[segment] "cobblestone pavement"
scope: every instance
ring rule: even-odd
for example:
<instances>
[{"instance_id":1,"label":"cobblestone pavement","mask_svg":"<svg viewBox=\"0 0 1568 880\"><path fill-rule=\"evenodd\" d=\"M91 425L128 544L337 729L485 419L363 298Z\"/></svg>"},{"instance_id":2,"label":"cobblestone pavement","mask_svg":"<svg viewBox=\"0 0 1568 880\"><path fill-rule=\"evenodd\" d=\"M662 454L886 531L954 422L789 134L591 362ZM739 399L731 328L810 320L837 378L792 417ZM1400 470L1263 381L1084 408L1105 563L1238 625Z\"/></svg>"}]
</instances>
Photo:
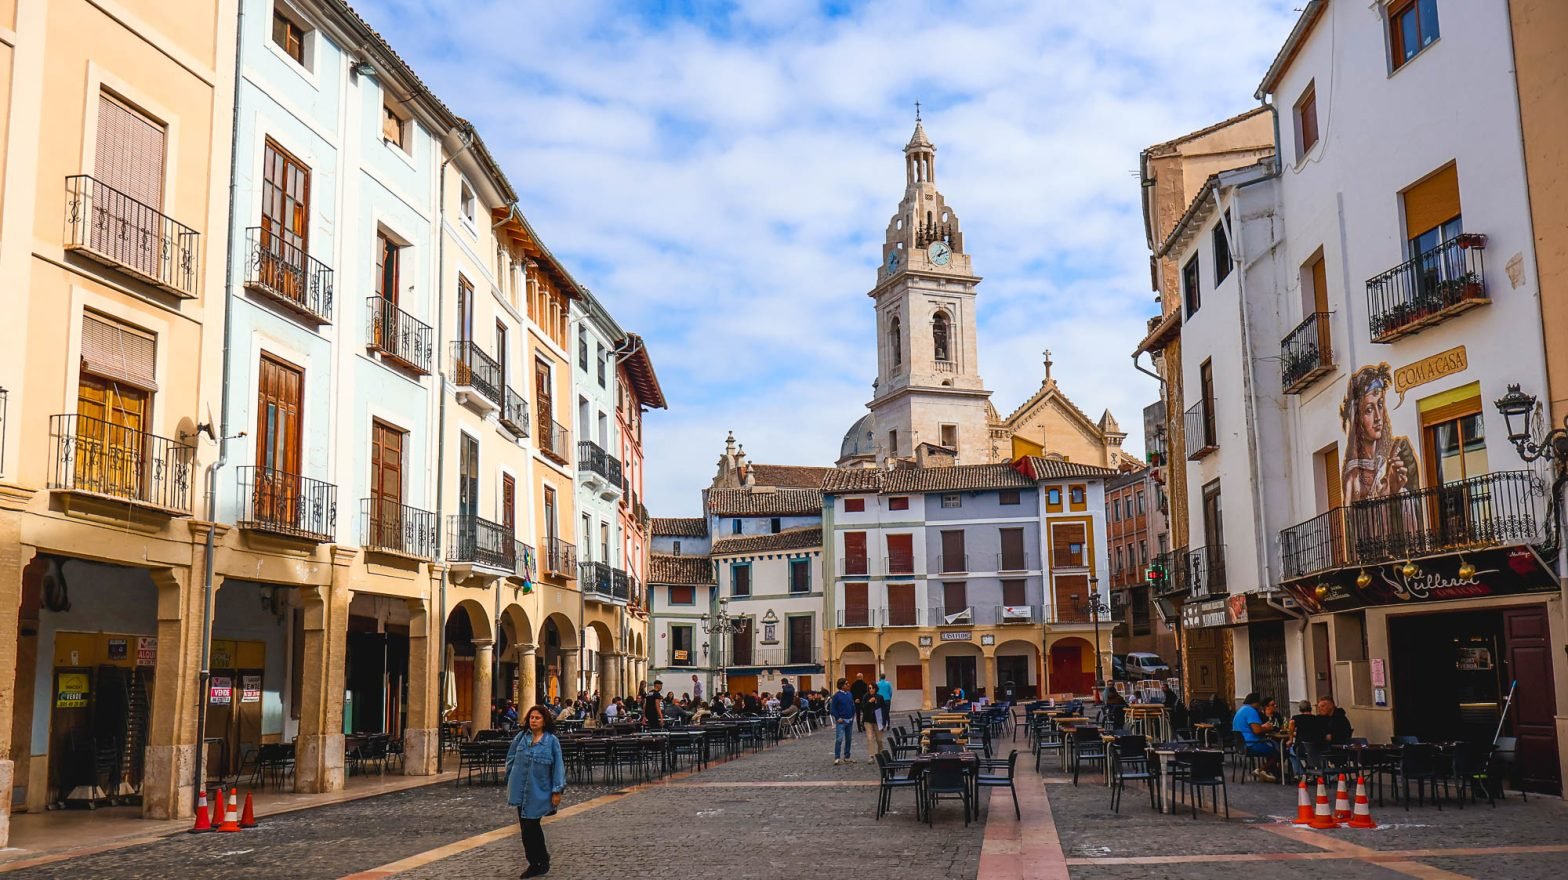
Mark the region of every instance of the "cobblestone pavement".
<instances>
[{"instance_id":1,"label":"cobblestone pavement","mask_svg":"<svg viewBox=\"0 0 1568 880\"><path fill-rule=\"evenodd\" d=\"M1532 797L1527 803L1514 794L1491 808L1483 801L1460 810L1450 799L1441 811L1430 803L1407 810L1400 804L1371 805L1379 829L1314 831L1294 827L1296 788L1255 782L1228 784L1232 819L1203 810L1195 820L1188 811L1165 816L1150 809L1146 790L1136 784L1129 787L1119 813L1111 812L1109 793L1100 776L1087 773L1076 787L1054 767L1046 768L1045 784L1071 880L1116 880L1151 877L1212 880L1217 866L1240 871L1254 870L1251 862L1290 860L1312 861L1311 871L1340 880L1410 877L1447 880L1490 878L1528 880L1568 877L1568 807L1560 798Z\"/></svg>"}]
</instances>

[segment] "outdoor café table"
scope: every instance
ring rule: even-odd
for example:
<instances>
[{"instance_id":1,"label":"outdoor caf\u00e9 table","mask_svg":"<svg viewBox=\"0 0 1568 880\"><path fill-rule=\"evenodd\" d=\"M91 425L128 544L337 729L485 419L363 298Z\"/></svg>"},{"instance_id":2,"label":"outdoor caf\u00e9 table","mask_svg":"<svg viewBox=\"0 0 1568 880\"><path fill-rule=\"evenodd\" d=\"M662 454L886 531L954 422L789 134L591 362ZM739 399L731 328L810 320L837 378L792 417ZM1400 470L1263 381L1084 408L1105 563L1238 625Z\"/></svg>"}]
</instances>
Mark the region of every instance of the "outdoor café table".
<instances>
[{"instance_id":1,"label":"outdoor caf\u00e9 table","mask_svg":"<svg viewBox=\"0 0 1568 880\"><path fill-rule=\"evenodd\" d=\"M1289 766L1287 755L1290 741L1290 734L1283 732L1273 732L1266 735L1277 745L1279 757L1279 771L1276 775L1279 785L1286 785L1286 770Z\"/></svg>"},{"instance_id":2,"label":"outdoor caf\u00e9 table","mask_svg":"<svg viewBox=\"0 0 1568 880\"><path fill-rule=\"evenodd\" d=\"M1200 722L1193 725L1193 728L1201 744L1207 748L1213 745L1212 738L1217 728L1215 724L1206 722Z\"/></svg>"},{"instance_id":3,"label":"outdoor caf\u00e9 table","mask_svg":"<svg viewBox=\"0 0 1568 880\"><path fill-rule=\"evenodd\" d=\"M1164 706L1159 704L1130 704L1125 708L1128 724L1134 731L1148 736L1151 740L1164 739L1166 735L1166 716Z\"/></svg>"}]
</instances>

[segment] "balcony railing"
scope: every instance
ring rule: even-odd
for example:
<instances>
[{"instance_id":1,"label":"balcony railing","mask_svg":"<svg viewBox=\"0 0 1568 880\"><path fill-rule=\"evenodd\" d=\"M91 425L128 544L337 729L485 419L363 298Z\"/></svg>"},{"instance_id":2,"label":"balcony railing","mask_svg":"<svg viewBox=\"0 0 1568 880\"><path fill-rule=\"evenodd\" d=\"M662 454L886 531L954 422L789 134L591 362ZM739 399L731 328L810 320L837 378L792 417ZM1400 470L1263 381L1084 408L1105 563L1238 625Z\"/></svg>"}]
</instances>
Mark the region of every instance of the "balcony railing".
<instances>
[{"instance_id":1,"label":"balcony railing","mask_svg":"<svg viewBox=\"0 0 1568 880\"><path fill-rule=\"evenodd\" d=\"M998 553L995 558L998 572L1011 572L1026 571L1035 568L1033 561L1029 554L1025 553Z\"/></svg>"},{"instance_id":2,"label":"balcony railing","mask_svg":"<svg viewBox=\"0 0 1568 880\"><path fill-rule=\"evenodd\" d=\"M1019 605L1013 606L1001 605L994 607L995 621L1000 624L1025 623L1034 623L1039 622L1041 616L1039 607L1028 605Z\"/></svg>"},{"instance_id":3,"label":"balcony railing","mask_svg":"<svg viewBox=\"0 0 1568 880\"><path fill-rule=\"evenodd\" d=\"M361 500L361 543L366 550L402 554L431 560L435 559L437 538L435 513L399 504L387 499L371 497Z\"/></svg>"},{"instance_id":4,"label":"balcony railing","mask_svg":"<svg viewBox=\"0 0 1568 880\"><path fill-rule=\"evenodd\" d=\"M1186 556L1186 571L1189 594L1194 600L1228 595L1226 576L1224 544L1200 547L1189 551Z\"/></svg>"},{"instance_id":5,"label":"balcony railing","mask_svg":"<svg viewBox=\"0 0 1568 880\"><path fill-rule=\"evenodd\" d=\"M317 323L331 322L333 302L333 270L307 254L303 249L285 240L284 236L261 227L252 227L247 230L247 249L245 283L248 288L267 295L293 312Z\"/></svg>"},{"instance_id":6,"label":"balcony railing","mask_svg":"<svg viewBox=\"0 0 1568 880\"><path fill-rule=\"evenodd\" d=\"M1175 551L1158 554L1151 561L1149 568L1161 572L1161 576L1149 579L1151 590L1154 595L1163 597L1177 595L1186 591L1186 586L1183 578L1179 576L1181 567L1176 560L1185 558L1186 548L1181 548Z\"/></svg>"},{"instance_id":7,"label":"balcony railing","mask_svg":"<svg viewBox=\"0 0 1568 880\"><path fill-rule=\"evenodd\" d=\"M952 574L967 573L969 569L968 554L959 554L951 555L943 554L938 556L938 572L944 574Z\"/></svg>"},{"instance_id":8,"label":"balcony railing","mask_svg":"<svg viewBox=\"0 0 1568 880\"><path fill-rule=\"evenodd\" d=\"M1386 343L1417 332L1470 309L1489 302L1484 276L1484 251L1487 237L1477 234L1461 234L1366 282L1371 341Z\"/></svg>"},{"instance_id":9,"label":"balcony railing","mask_svg":"<svg viewBox=\"0 0 1568 880\"><path fill-rule=\"evenodd\" d=\"M791 644L787 646L782 645L757 647L752 650L749 666L756 667L779 667L789 665L817 665L823 662L820 646L810 644L800 645Z\"/></svg>"},{"instance_id":10,"label":"balcony railing","mask_svg":"<svg viewBox=\"0 0 1568 880\"><path fill-rule=\"evenodd\" d=\"M564 465L569 463L569 433L566 427L557 422L541 418L539 425L539 446L542 453L553 460Z\"/></svg>"},{"instance_id":11,"label":"balcony railing","mask_svg":"<svg viewBox=\"0 0 1568 880\"><path fill-rule=\"evenodd\" d=\"M195 447L111 422L81 415L55 415L50 417L53 457L48 488L99 495L174 514L188 515L192 510L192 475Z\"/></svg>"},{"instance_id":12,"label":"balcony railing","mask_svg":"<svg viewBox=\"0 0 1568 880\"><path fill-rule=\"evenodd\" d=\"M471 340L453 341L453 383L460 388L470 388L491 404L497 407L501 406L503 381L502 371L498 362L483 351L479 344Z\"/></svg>"},{"instance_id":13,"label":"balcony railing","mask_svg":"<svg viewBox=\"0 0 1568 880\"><path fill-rule=\"evenodd\" d=\"M323 542L333 541L336 524L336 485L271 468L256 466L240 466L237 471L241 509L237 524L241 528Z\"/></svg>"},{"instance_id":14,"label":"balcony railing","mask_svg":"<svg viewBox=\"0 0 1568 880\"><path fill-rule=\"evenodd\" d=\"M848 555L841 558L841 564L842 574L852 576L869 575L869 558L865 555Z\"/></svg>"},{"instance_id":15,"label":"balcony railing","mask_svg":"<svg viewBox=\"0 0 1568 880\"><path fill-rule=\"evenodd\" d=\"M529 436L529 421L528 404L526 398L516 392L509 387L504 387L504 401L500 409L499 419L502 424L518 436L523 437Z\"/></svg>"},{"instance_id":16,"label":"balcony railing","mask_svg":"<svg viewBox=\"0 0 1568 880\"><path fill-rule=\"evenodd\" d=\"M431 370L433 350L432 328L397 308L396 304L380 296L372 296L367 299L367 345L372 349L420 374L428 374Z\"/></svg>"},{"instance_id":17,"label":"balcony railing","mask_svg":"<svg viewBox=\"0 0 1568 880\"><path fill-rule=\"evenodd\" d=\"M591 441L584 440L577 443L578 458L577 463L579 472L588 472L599 476L610 485L620 489L622 482L622 469L620 461L607 453L604 449Z\"/></svg>"},{"instance_id":18,"label":"balcony railing","mask_svg":"<svg viewBox=\"0 0 1568 880\"><path fill-rule=\"evenodd\" d=\"M558 538L545 538L541 550L541 560L545 572L550 575L573 580L576 576L576 564L577 554L575 545Z\"/></svg>"},{"instance_id":19,"label":"balcony railing","mask_svg":"<svg viewBox=\"0 0 1568 880\"><path fill-rule=\"evenodd\" d=\"M611 578L613 598L623 602L629 600L630 579L628 574L625 570L616 568L611 570Z\"/></svg>"},{"instance_id":20,"label":"balcony railing","mask_svg":"<svg viewBox=\"0 0 1568 880\"><path fill-rule=\"evenodd\" d=\"M866 608L847 608L837 610L837 625L842 628L869 628L877 625L878 613L876 609Z\"/></svg>"},{"instance_id":21,"label":"balcony railing","mask_svg":"<svg viewBox=\"0 0 1568 880\"><path fill-rule=\"evenodd\" d=\"M970 626L982 623L988 624L993 621L980 621L977 616L979 610L974 606L930 608L930 626Z\"/></svg>"},{"instance_id":22,"label":"balcony railing","mask_svg":"<svg viewBox=\"0 0 1568 880\"><path fill-rule=\"evenodd\" d=\"M1318 378L1331 372L1333 368L1333 353L1328 312L1317 312L1307 316L1282 342L1282 386L1285 393L1297 393L1309 386Z\"/></svg>"},{"instance_id":23,"label":"balcony railing","mask_svg":"<svg viewBox=\"0 0 1568 880\"><path fill-rule=\"evenodd\" d=\"M1213 407L1213 401L1200 401L1184 412L1184 429L1186 444L1186 452L1188 460L1198 460L1209 454L1218 448L1218 444Z\"/></svg>"},{"instance_id":24,"label":"balcony railing","mask_svg":"<svg viewBox=\"0 0 1568 880\"><path fill-rule=\"evenodd\" d=\"M889 575L912 575L915 570L913 554L895 554L885 557L885 572Z\"/></svg>"},{"instance_id":25,"label":"balcony railing","mask_svg":"<svg viewBox=\"0 0 1568 880\"><path fill-rule=\"evenodd\" d=\"M1288 579L1355 565L1371 565L1473 549L1541 543L1545 541L1548 518L1546 485L1535 473L1526 471L1496 472L1428 488L1359 502L1332 510L1280 532L1284 577Z\"/></svg>"},{"instance_id":26,"label":"balcony railing","mask_svg":"<svg viewBox=\"0 0 1568 880\"><path fill-rule=\"evenodd\" d=\"M911 627L919 625L919 615L918 608L914 606L907 606L893 607L889 606L884 612L884 625L888 627Z\"/></svg>"},{"instance_id":27,"label":"balcony railing","mask_svg":"<svg viewBox=\"0 0 1568 880\"><path fill-rule=\"evenodd\" d=\"M581 588L585 594L602 597L608 599L613 597L612 584L612 573L609 565L602 562L585 561L578 564L579 573L578 580Z\"/></svg>"},{"instance_id":28,"label":"balcony railing","mask_svg":"<svg viewBox=\"0 0 1568 880\"><path fill-rule=\"evenodd\" d=\"M515 539L512 530L504 525L487 520L472 514L456 514L448 517L448 562L473 564L508 572L515 571L516 563Z\"/></svg>"},{"instance_id":29,"label":"balcony railing","mask_svg":"<svg viewBox=\"0 0 1568 880\"><path fill-rule=\"evenodd\" d=\"M67 249L123 271L177 296L191 298L197 296L199 273L199 233L173 220L154 207L141 202L87 175L67 176Z\"/></svg>"},{"instance_id":30,"label":"balcony railing","mask_svg":"<svg viewBox=\"0 0 1568 880\"><path fill-rule=\"evenodd\" d=\"M514 545L514 551L516 559L516 565L514 569L515 576L531 580L537 577L538 571L537 556L532 546L517 540Z\"/></svg>"}]
</instances>

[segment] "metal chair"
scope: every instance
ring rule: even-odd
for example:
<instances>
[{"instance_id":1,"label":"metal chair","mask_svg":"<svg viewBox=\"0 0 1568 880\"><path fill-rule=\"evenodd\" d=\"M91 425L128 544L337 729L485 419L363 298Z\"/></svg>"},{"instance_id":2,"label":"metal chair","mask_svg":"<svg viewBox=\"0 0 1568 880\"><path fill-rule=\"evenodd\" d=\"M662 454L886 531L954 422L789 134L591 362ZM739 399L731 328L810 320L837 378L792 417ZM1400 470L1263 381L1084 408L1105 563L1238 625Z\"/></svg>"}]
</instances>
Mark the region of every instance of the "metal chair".
<instances>
[{"instance_id":1,"label":"metal chair","mask_svg":"<svg viewBox=\"0 0 1568 880\"><path fill-rule=\"evenodd\" d=\"M1196 818L1198 808L1202 805L1202 788L1217 789L1210 809L1217 813L1220 793L1225 797L1225 816L1228 820L1228 792L1224 773L1225 754L1217 751L1195 751L1177 755L1177 760L1185 765L1186 771L1183 777L1177 777L1184 793L1189 785L1192 789L1192 818Z\"/></svg>"},{"instance_id":2,"label":"metal chair","mask_svg":"<svg viewBox=\"0 0 1568 880\"><path fill-rule=\"evenodd\" d=\"M893 761L887 752L883 751L876 755L879 772L879 789L876 816L878 820L889 810L892 791L906 787L916 792L915 801L917 819L920 812L923 798L921 790L921 778L914 774L909 763Z\"/></svg>"},{"instance_id":3,"label":"metal chair","mask_svg":"<svg viewBox=\"0 0 1568 880\"><path fill-rule=\"evenodd\" d=\"M977 788L988 787L1005 787L1009 789L1015 808L1015 817L1021 820L1021 815L1014 783L1018 751L1014 748L1006 759L984 759L980 761L979 773L976 779ZM1005 769L1005 775L986 772Z\"/></svg>"},{"instance_id":4,"label":"metal chair","mask_svg":"<svg viewBox=\"0 0 1568 880\"><path fill-rule=\"evenodd\" d=\"M923 783L925 798L925 814L929 827L932 823L934 810L938 802L943 799L958 799L962 802L966 828L971 817L972 798L968 775L962 761L938 756L926 768Z\"/></svg>"}]
</instances>

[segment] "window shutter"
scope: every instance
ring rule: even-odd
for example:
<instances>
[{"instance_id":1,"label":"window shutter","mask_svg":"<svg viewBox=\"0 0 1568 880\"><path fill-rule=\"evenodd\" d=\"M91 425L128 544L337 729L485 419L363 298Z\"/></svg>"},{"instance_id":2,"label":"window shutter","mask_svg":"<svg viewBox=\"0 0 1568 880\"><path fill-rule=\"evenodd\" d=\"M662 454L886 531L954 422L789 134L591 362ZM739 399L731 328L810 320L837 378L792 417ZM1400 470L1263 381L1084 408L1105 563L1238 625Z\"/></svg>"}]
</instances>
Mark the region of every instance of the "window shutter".
<instances>
[{"instance_id":1,"label":"window shutter","mask_svg":"<svg viewBox=\"0 0 1568 880\"><path fill-rule=\"evenodd\" d=\"M1406 190L1404 196L1407 232L1407 239L1412 239L1425 232L1453 219L1461 214L1461 208L1456 164L1451 164L1436 173Z\"/></svg>"},{"instance_id":2,"label":"window shutter","mask_svg":"<svg viewBox=\"0 0 1568 880\"><path fill-rule=\"evenodd\" d=\"M94 163L94 175L101 183L161 212L165 153L165 130L161 125L117 100L107 93L100 93Z\"/></svg>"},{"instance_id":3,"label":"window shutter","mask_svg":"<svg viewBox=\"0 0 1568 880\"><path fill-rule=\"evenodd\" d=\"M105 378L149 391L157 391L155 379L156 345L153 337L92 314L84 314L81 347L81 364L84 371Z\"/></svg>"}]
</instances>

